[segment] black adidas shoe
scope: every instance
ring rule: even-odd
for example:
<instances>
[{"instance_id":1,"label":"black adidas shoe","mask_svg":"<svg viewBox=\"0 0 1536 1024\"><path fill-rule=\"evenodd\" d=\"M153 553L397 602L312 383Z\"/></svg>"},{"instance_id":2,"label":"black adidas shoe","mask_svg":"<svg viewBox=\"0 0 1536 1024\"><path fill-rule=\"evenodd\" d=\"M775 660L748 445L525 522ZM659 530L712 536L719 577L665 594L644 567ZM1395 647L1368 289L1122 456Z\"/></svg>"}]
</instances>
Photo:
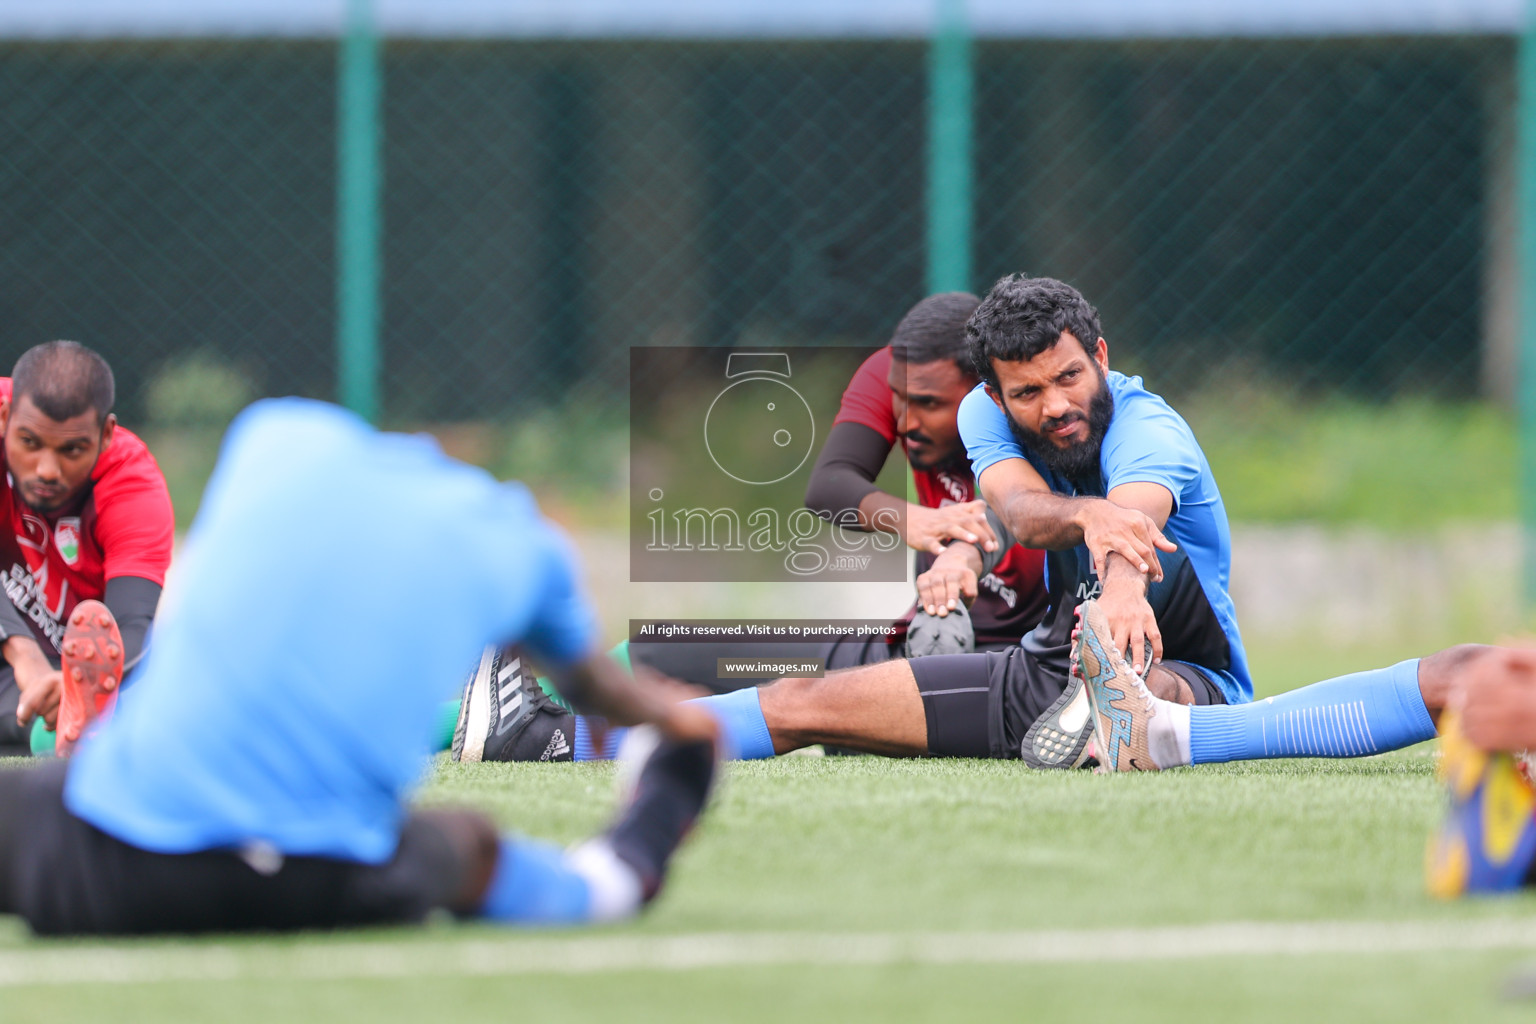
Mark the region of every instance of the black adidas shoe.
<instances>
[{"instance_id":1,"label":"black adidas shoe","mask_svg":"<svg viewBox=\"0 0 1536 1024\"><path fill-rule=\"evenodd\" d=\"M549 699L515 648L487 647L465 685L451 751L452 760L467 762L496 761L571 761L573 757L575 716Z\"/></svg>"}]
</instances>

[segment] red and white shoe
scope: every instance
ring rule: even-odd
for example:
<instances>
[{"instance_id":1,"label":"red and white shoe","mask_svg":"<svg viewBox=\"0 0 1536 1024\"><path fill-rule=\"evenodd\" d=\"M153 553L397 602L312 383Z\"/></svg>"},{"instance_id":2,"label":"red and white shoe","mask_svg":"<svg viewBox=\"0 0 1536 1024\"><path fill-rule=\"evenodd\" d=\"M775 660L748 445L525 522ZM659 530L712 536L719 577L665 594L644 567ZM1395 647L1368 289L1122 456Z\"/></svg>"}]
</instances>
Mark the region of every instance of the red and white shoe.
<instances>
[{"instance_id":1,"label":"red and white shoe","mask_svg":"<svg viewBox=\"0 0 1536 1024\"><path fill-rule=\"evenodd\" d=\"M62 689L56 732L56 751L59 756L67 756L92 722L104 714L114 702L123 673L124 657L120 632L112 614L101 601L87 600L79 603L70 615L61 643Z\"/></svg>"}]
</instances>

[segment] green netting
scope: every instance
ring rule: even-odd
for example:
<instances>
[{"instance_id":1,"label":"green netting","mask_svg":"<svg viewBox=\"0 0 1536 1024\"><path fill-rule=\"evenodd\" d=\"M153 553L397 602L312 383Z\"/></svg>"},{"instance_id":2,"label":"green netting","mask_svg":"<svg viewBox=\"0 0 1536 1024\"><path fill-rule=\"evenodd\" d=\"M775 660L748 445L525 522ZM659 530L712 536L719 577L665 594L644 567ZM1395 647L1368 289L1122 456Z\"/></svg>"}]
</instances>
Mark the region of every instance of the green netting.
<instances>
[{"instance_id":1,"label":"green netting","mask_svg":"<svg viewBox=\"0 0 1536 1024\"><path fill-rule=\"evenodd\" d=\"M927 47L923 41L437 41L387 40L383 59L383 419L393 422L504 420L596 393L621 406L630 345L878 344L925 284ZM974 287L1017 268L1074 281L1101 307L1118 363L1155 373L1165 390L1220 386L1235 375L1306 393L1475 395L1509 385L1511 276L1513 41L1504 37L1253 41L1061 42L980 39L974 47ZM326 41L137 42L0 45L0 303L7 356L48 337L75 337L103 350L118 371L127 416L154 415L154 381L188 365L234 368L251 394L335 395L336 44Z\"/></svg>"},{"instance_id":2,"label":"green netting","mask_svg":"<svg viewBox=\"0 0 1536 1024\"><path fill-rule=\"evenodd\" d=\"M984 48L980 64L978 260L988 276L1021 266L1073 280L1100 305L1105 321L1140 365L1156 369L1164 387L1239 368L1304 388L1386 396L1408 390L1466 395L1478 390L1481 350L1493 149L1508 113L1511 48L1501 40L1396 42L1233 42L1087 46L1000 45Z\"/></svg>"}]
</instances>

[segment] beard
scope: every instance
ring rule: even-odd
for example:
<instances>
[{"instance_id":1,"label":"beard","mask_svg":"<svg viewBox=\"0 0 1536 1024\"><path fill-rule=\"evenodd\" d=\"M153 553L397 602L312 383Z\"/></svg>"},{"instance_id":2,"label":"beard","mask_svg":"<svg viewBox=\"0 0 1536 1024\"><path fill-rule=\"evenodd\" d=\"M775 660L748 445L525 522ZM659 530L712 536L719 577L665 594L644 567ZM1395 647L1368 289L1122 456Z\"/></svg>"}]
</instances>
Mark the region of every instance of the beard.
<instances>
[{"instance_id":1,"label":"beard","mask_svg":"<svg viewBox=\"0 0 1536 1024\"><path fill-rule=\"evenodd\" d=\"M24 484L18 483L14 488L14 492L28 509L40 515L49 515L61 511L77 494L66 491L53 498L45 499L37 499L32 496Z\"/></svg>"},{"instance_id":2,"label":"beard","mask_svg":"<svg viewBox=\"0 0 1536 1024\"><path fill-rule=\"evenodd\" d=\"M903 443L908 439L929 445L927 454L918 455L910 449L905 450L912 469L917 471L963 473L969 469L969 460L963 444L956 444L947 451L941 451L927 435L915 430L902 436Z\"/></svg>"},{"instance_id":3,"label":"beard","mask_svg":"<svg viewBox=\"0 0 1536 1024\"><path fill-rule=\"evenodd\" d=\"M1036 457L1047 469L1076 484L1096 481L1100 473L1100 452L1103 439L1113 415L1114 403L1103 373L1099 371L1099 388L1091 400L1086 415L1074 412L1062 417L1043 421L1041 432L1032 431L1017 423L1009 412L1004 410L1011 432L1021 446ZM1061 447L1047 437L1045 433L1085 417L1088 424L1088 436L1082 441Z\"/></svg>"}]
</instances>

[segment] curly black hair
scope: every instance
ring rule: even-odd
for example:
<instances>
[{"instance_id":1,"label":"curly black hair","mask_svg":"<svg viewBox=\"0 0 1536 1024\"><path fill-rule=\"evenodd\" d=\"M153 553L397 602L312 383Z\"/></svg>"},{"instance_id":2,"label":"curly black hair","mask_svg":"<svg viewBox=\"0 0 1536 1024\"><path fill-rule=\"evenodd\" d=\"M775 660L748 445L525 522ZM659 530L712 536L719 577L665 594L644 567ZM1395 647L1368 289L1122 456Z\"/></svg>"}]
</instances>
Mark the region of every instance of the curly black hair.
<instances>
[{"instance_id":1,"label":"curly black hair","mask_svg":"<svg viewBox=\"0 0 1536 1024\"><path fill-rule=\"evenodd\" d=\"M1102 333L1098 311L1073 287L1055 279L1015 273L999 279L966 322L965 334L976 373L994 390L1000 388L992 360L1008 362L1026 361L1054 346L1064 332L1071 332L1089 354Z\"/></svg>"}]
</instances>

